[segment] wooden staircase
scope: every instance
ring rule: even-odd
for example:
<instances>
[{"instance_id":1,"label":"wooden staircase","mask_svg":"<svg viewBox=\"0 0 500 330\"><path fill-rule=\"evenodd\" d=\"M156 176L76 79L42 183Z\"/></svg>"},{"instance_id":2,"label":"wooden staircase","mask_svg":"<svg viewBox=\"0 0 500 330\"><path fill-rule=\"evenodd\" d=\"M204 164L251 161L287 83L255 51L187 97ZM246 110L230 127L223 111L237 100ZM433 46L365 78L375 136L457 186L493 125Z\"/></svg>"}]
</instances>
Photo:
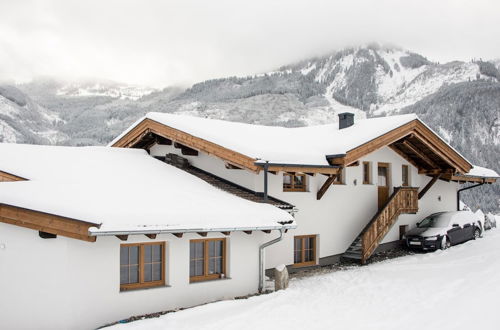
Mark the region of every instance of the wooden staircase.
<instances>
[{"instance_id":1,"label":"wooden staircase","mask_svg":"<svg viewBox=\"0 0 500 330\"><path fill-rule=\"evenodd\" d=\"M351 244L342 257L347 259L356 260L364 264L371 256L382 240L394 224L400 214L415 214L418 210L418 188L408 187L397 187L387 202L375 215L367 225Z\"/></svg>"}]
</instances>

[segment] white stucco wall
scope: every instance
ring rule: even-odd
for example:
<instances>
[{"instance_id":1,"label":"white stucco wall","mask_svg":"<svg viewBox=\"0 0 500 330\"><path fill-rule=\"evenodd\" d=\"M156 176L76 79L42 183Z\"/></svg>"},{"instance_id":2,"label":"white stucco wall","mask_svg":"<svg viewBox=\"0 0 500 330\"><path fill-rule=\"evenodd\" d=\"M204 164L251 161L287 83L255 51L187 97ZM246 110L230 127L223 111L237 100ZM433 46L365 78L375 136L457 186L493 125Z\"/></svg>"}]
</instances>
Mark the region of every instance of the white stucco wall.
<instances>
[{"instance_id":1,"label":"white stucco wall","mask_svg":"<svg viewBox=\"0 0 500 330\"><path fill-rule=\"evenodd\" d=\"M390 163L390 188L401 186L402 182L402 165L408 165L410 169L410 186L423 188L431 178L424 175L419 175L416 168L388 147L384 147L359 160L361 165L364 160L371 162L372 184L367 185L363 184L363 166L345 168L345 185L332 185L320 201L316 201L316 194L326 179L325 175L308 176L308 192L283 192L282 185L282 171L276 175L270 174L268 179L269 195L295 205L299 210L296 216L298 227L281 244L268 248L266 268L272 268L281 263L293 264L293 235L318 235L317 244L317 259L343 253L377 211L378 193L376 182L377 178L377 162ZM456 195L457 183L438 180L434 185L419 202L419 212L415 215L401 215L395 224L384 239L382 243L394 241L399 239L399 226L407 224L411 227L424 217L434 212L455 210L456 204ZM230 170L225 168L223 161L200 152L200 156L182 156L189 159L193 165L221 177L258 192L263 191L263 172L256 174L243 170ZM170 146L154 146L150 154L163 156L167 153L171 152L181 155L181 151Z\"/></svg>"},{"instance_id":2,"label":"white stucco wall","mask_svg":"<svg viewBox=\"0 0 500 330\"><path fill-rule=\"evenodd\" d=\"M258 291L258 248L261 243L275 238L278 233L266 234L255 231L251 236L244 233L233 233L227 238L227 279L193 283L189 283L189 240L202 238L196 234L185 234L183 238L178 238L172 235L160 235L154 240L141 236L130 236L126 243L166 241L166 281L168 286L121 292L119 288L120 284L119 254L121 241L114 237L98 237L97 242L92 243L61 237L54 239L40 239L37 231L0 223L0 246L5 246L0 251L0 329L89 329L132 316L168 310L180 307L188 307L212 301L246 295ZM225 237L220 234L212 233L208 237Z\"/></svg>"}]
</instances>

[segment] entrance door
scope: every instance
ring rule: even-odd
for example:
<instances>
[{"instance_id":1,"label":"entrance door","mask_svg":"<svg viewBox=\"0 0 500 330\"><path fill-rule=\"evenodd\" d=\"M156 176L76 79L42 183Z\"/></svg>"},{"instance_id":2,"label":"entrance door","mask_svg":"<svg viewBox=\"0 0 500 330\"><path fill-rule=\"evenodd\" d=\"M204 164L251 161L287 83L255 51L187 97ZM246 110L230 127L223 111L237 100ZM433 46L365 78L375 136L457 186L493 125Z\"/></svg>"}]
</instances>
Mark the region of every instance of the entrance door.
<instances>
[{"instance_id":1,"label":"entrance door","mask_svg":"<svg viewBox=\"0 0 500 330\"><path fill-rule=\"evenodd\" d=\"M390 179L389 170L389 164L387 163L378 163L378 208L380 209L385 205L388 200L389 196L389 183Z\"/></svg>"}]
</instances>

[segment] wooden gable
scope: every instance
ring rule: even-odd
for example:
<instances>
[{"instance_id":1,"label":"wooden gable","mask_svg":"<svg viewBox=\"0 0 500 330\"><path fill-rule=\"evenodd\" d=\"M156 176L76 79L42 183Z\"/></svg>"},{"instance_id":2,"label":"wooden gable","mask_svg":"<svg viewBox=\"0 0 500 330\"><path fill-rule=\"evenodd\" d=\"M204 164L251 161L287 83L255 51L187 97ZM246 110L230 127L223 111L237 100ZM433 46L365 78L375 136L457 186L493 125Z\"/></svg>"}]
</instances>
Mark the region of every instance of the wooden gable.
<instances>
[{"instance_id":1,"label":"wooden gable","mask_svg":"<svg viewBox=\"0 0 500 330\"><path fill-rule=\"evenodd\" d=\"M388 146L409 162L419 169L419 173L424 174L453 173L468 173L473 166L450 146L442 140L424 124L418 120L414 120L406 124L374 139L349 151L344 155L336 155L327 157L332 165L338 165L347 166L357 161L361 158L385 146Z\"/></svg>"}]
</instances>

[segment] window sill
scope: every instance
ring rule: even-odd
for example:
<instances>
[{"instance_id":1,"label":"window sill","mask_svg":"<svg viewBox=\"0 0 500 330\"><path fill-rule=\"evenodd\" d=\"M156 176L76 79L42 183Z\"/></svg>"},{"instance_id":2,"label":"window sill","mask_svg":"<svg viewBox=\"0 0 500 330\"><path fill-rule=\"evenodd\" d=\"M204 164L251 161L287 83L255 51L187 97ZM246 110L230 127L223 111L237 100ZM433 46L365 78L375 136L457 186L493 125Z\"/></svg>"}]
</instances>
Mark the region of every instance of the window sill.
<instances>
[{"instance_id":1,"label":"window sill","mask_svg":"<svg viewBox=\"0 0 500 330\"><path fill-rule=\"evenodd\" d=\"M293 264L292 267L297 268L306 267L315 266L317 265L316 261L310 261L312 262L308 262Z\"/></svg>"},{"instance_id":2,"label":"window sill","mask_svg":"<svg viewBox=\"0 0 500 330\"><path fill-rule=\"evenodd\" d=\"M195 280L190 280L189 284L196 284L210 282L221 281L230 280L233 278L229 277L226 277L222 278L215 278L211 279Z\"/></svg>"},{"instance_id":3,"label":"window sill","mask_svg":"<svg viewBox=\"0 0 500 330\"><path fill-rule=\"evenodd\" d=\"M157 289L165 288L169 288L172 286L170 285L163 284L163 285L148 286L125 288L120 288L120 293L132 292L139 291Z\"/></svg>"},{"instance_id":4,"label":"window sill","mask_svg":"<svg viewBox=\"0 0 500 330\"><path fill-rule=\"evenodd\" d=\"M307 190L294 190L284 189L283 192L310 192Z\"/></svg>"}]
</instances>

